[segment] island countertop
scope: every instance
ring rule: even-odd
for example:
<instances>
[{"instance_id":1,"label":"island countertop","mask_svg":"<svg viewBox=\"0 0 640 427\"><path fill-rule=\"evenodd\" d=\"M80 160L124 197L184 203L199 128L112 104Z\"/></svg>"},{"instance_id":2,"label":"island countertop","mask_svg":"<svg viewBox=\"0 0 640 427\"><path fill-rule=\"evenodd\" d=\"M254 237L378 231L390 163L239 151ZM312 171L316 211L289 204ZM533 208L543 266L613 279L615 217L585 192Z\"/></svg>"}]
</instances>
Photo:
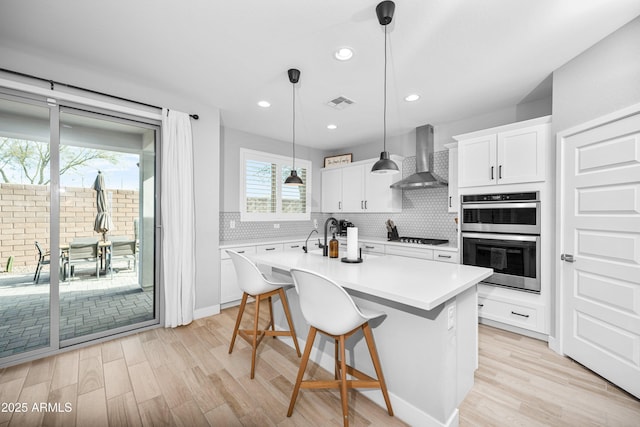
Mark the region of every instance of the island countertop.
<instances>
[{"instance_id":1,"label":"island countertop","mask_svg":"<svg viewBox=\"0 0 640 427\"><path fill-rule=\"evenodd\" d=\"M492 269L388 255L363 255L363 263L346 263L337 258L324 257L317 253L289 252L272 253L250 256L254 262L287 271L296 268L309 270L330 278L345 288L424 310L431 310L455 296L472 287L493 273Z\"/></svg>"}]
</instances>

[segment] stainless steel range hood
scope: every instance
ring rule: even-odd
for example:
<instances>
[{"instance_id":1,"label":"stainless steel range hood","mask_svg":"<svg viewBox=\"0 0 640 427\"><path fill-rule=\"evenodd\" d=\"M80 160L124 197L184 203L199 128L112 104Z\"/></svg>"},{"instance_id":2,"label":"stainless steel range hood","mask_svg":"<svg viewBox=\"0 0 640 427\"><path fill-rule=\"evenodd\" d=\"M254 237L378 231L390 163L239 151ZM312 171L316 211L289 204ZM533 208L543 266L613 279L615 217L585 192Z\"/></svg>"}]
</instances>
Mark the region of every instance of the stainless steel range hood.
<instances>
[{"instance_id":1,"label":"stainless steel range hood","mask_svg":"<svg viewBox=\"0 0 640 427\"><path fill-rule=\"evenodd\" d=\"M391 185L391 188L409 189L431 188L442 187L449 186L446 180L433 173L434 130L432 125L426 125L416 128L416 173Z\"/></svg>"}]
</instances>

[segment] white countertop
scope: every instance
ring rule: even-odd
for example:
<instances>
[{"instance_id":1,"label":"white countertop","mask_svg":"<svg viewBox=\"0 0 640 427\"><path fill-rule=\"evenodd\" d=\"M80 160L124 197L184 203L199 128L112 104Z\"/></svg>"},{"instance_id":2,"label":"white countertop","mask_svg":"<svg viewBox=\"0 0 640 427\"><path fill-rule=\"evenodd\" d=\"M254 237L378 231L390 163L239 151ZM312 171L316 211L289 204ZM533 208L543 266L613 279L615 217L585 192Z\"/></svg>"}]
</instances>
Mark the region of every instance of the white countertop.
<instances>
[{"instance_id":1,"label":"white countertop","mask_svg":"<svg viewBox=\"0 0 640 427\"><path fill-rule=\"evenodd\" d=\"M358 264L344 263L338 258L332 259L316 253L306 253L294 251L264 254L249 257L255 262L288 271L293 268L307 269L331 278L345 288L425 310L431 310L493 274L491 269L471 266L387 255L363 255L364 261ZM416 245L423 247L427 245Z\"/></svg>"},{"instance_id":2,"label":"white countertop","mask_svg":"<svg viewBox=\"0 0 640 427\"><path fill-rule=\"evenodd\" d=\"M219 249L226 249L234 247L259 245L305 241L308 236L285 236L281 237L277 237L253 239L235 240L219 241ZM436 249L446 251L457 252L456 242L451 242L441 245L430 245L403 243L395 241L390 241L385 238L366 236L359 236L359 242L366 242L389 245L406 247L410 247L422 249ZM309 240L311 242L316 241L319 237L321 241L325 238L321 235L313 234ZM342 237L346 239L343 235Z\"/></svg>"}]
</instances>

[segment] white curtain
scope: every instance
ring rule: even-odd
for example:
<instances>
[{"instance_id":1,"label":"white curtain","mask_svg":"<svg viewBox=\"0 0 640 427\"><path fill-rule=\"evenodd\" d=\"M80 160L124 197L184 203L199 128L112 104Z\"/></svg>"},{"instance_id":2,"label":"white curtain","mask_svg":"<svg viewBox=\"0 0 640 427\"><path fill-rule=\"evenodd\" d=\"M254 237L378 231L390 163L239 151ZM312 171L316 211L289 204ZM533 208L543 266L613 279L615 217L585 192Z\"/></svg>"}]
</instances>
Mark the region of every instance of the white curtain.
<instances>
[{"instance_id":1,"label":"white curtain","mask_svg":"<svg viewBox=\"0 0 640 427\"><path fill-rule=\"evenodd\" d=\"M162 261L164 277L165 317L165 327L173 327L189 324L193 319L195 304L195 229L192 134L190 118L188 114L171 110L163 109L162 116L162 164L161 181L162 195L161 200L163 240L162 245Z\"/></svg>"}]
</instances>

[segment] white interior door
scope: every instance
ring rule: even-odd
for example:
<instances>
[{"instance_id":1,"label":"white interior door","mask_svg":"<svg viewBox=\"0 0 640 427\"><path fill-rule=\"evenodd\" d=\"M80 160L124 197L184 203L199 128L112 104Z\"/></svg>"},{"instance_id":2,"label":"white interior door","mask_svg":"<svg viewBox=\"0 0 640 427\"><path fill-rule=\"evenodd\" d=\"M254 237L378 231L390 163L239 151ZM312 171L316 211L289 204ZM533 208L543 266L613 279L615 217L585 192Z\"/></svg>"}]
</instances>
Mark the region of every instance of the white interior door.
<instances>
[{"instance_id":1,"label":"white interior door","mask_svg":"<svg viewBox=\"0 0 640 427\"><path fill-rule=\"evenodd\" d=\"M566 262L559 262L561 282L563 325L562 336L564 353L636 396L640 396L640 107L634 110L587 126L571 134L561 133L562 171L561 204L561 249Z\"/></svg>"}]
</instances>

